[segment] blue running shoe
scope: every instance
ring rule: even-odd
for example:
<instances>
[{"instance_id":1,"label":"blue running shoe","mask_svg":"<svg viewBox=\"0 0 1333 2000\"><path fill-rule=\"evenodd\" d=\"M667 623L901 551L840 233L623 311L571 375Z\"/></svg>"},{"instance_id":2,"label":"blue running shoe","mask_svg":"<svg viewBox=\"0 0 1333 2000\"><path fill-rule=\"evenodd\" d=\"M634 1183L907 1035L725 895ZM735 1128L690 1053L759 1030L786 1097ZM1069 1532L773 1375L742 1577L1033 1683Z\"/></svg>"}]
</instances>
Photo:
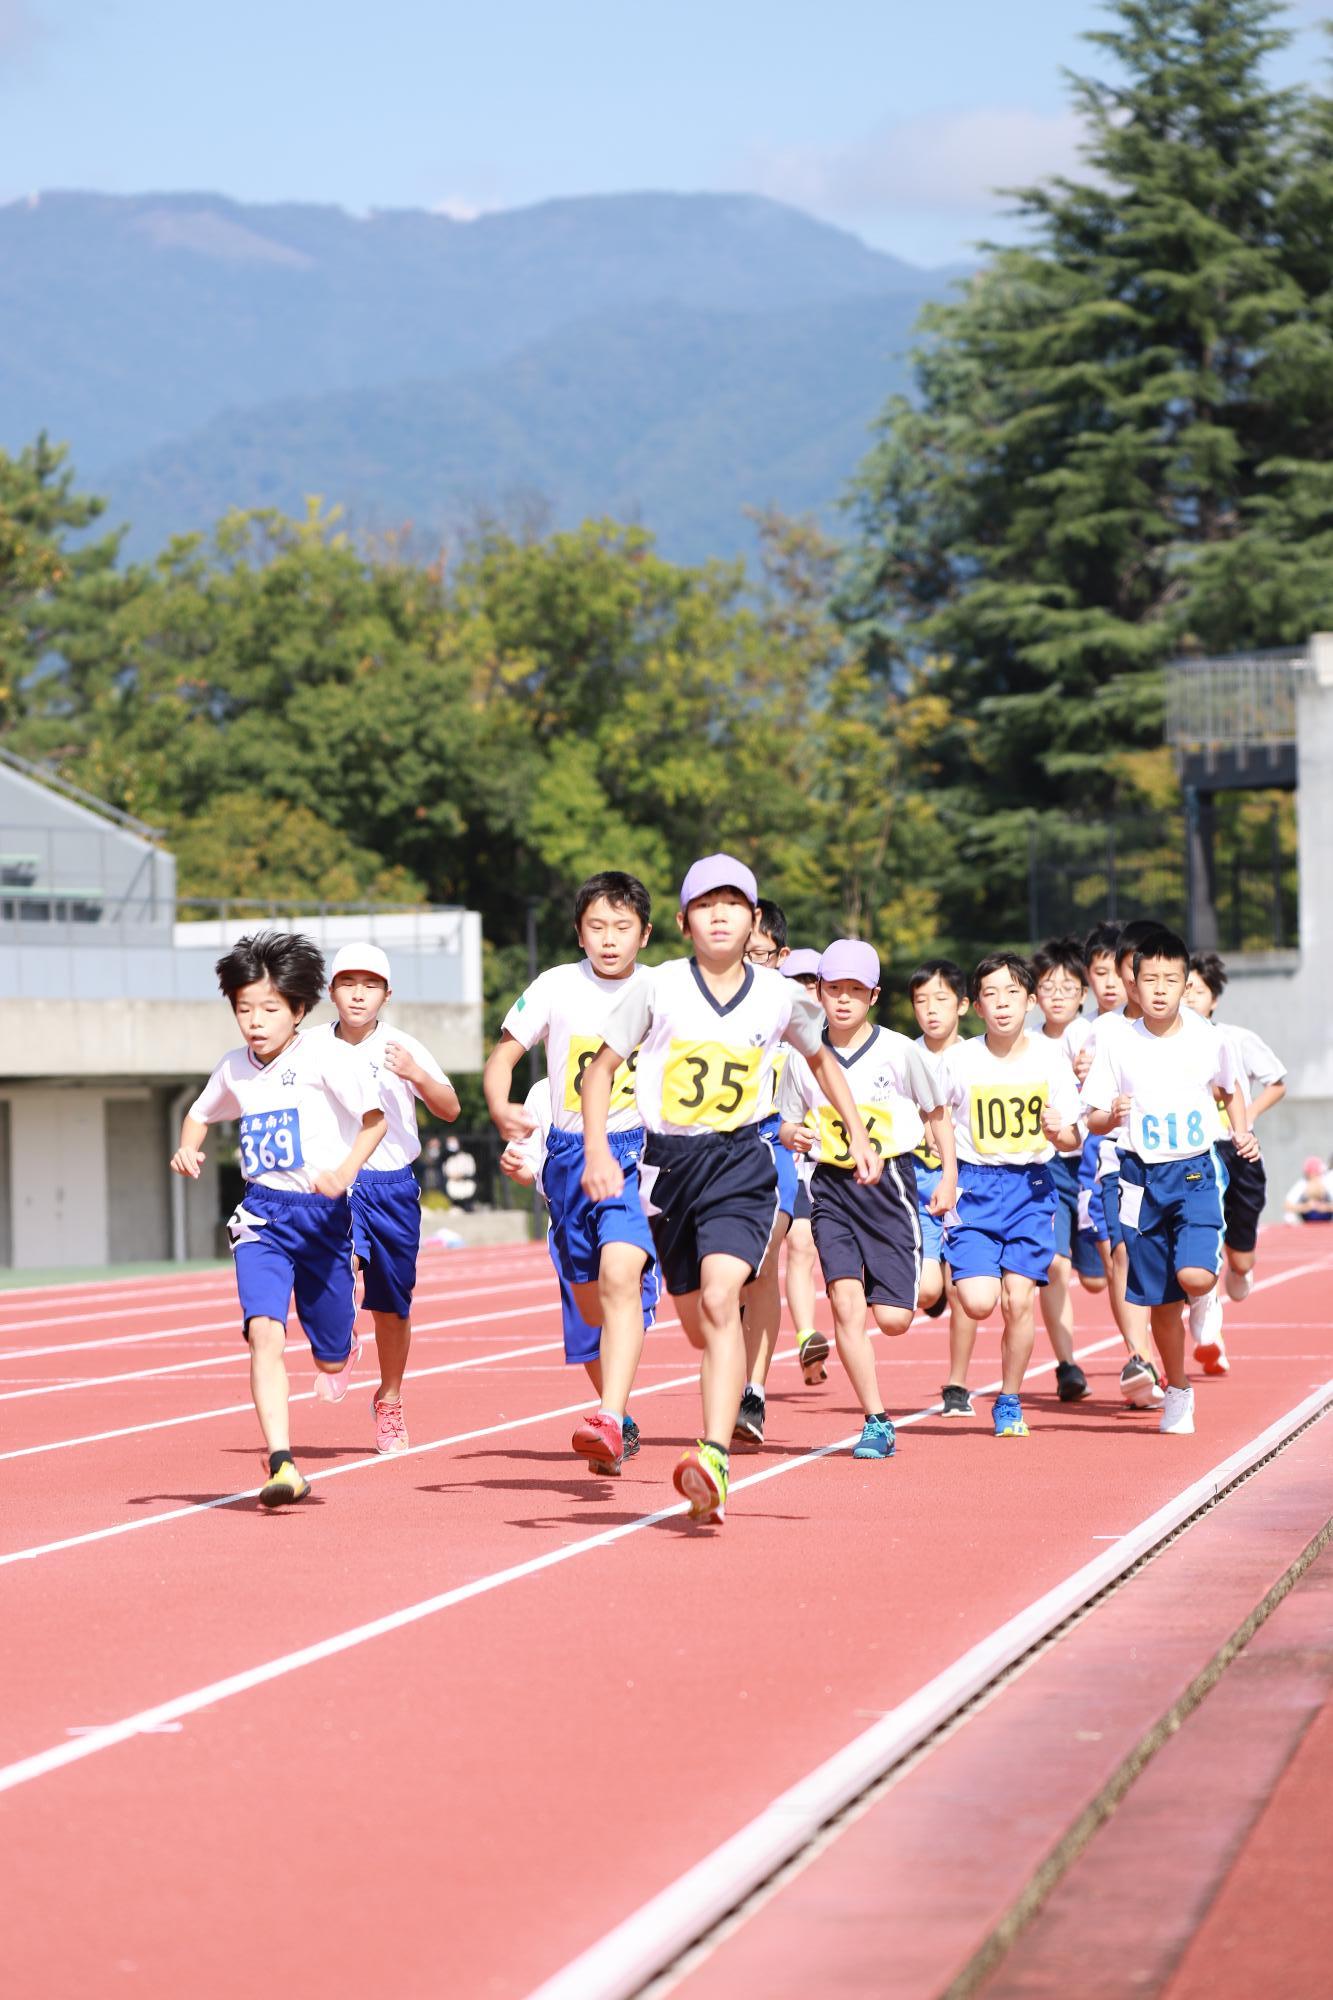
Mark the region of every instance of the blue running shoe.
<instances>
[{"instance_id":1,"label":"blue running shoe","mask_svg":"<svg viewBox=\"0 0 1333 2000\"><path fill-rule=\"evenodd\" d=\"M886 1417L867 1416L861 1436L853 1449L852 1456L858 1459L885 1459L895 1454L896 1438L893 1422Z\"/></svg>"},{"instance_id":2,"label":"blue running shoe","mask_svg":"<svg viewBox=\"0 0 1333 2000\"><path fill-rule=\"evenodd\" d=\"M1001 1394L995 1400L993 1407L994 1434L997 1438L1008 1437L1024 1437L1030 1434L1023 1417L1020 1399L1015 1394Z\"/></svg>"},{"instance_id":3,"label":"blue running shoe","mask_svg":"<svg viewBox=\"0 0 1333 2000\"><path fill-rule=\"evenodd\" d=\"M637 1454L641 1446L641 1436L639 1427L633 1418L626 1413L622 1428L623 1448L623 1457L627 1459Z\"/></svg>"}]
</instances>

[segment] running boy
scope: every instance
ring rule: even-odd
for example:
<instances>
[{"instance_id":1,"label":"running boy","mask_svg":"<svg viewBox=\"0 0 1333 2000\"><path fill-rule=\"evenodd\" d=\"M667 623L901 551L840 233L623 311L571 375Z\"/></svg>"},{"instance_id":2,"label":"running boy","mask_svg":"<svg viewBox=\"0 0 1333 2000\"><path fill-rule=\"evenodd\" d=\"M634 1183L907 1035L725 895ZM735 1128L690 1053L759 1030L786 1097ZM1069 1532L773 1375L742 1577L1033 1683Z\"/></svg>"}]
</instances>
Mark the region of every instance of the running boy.
<instances>
[{"instance_id":1,"label":"running boy","mask_svg":"<svg viewBox=\"0 0 1333 2000\"><path fill-rule=\"evenodd\" d=\"M796 1341L798 1363L807 1386L826 1380L829 1342L815 1326L815 1252L811 1223L810 1178L812 1167L808 1156L794 1155L797 1181L792 1220L786 1240L785 1297ZM812 998L817 996L820 953L807 947L790 950L781 967L782 975L797 982Z\"/></svg>"},{"instance_id":2,"label":"running boy","mask_svg":"<svg viewBox=\"0 0 1333 2000\"><path fill-rule=\"evenodd\" d=\"M386 1117L370 1079L332 1039L303 1032L302 1024L324 990L324 960L312 940L296 934L262 932L241 939L216 964L217 977L243 1038L243 1046L225 1056L186 1115L171 1168L180 1175L198 1178L208 1126L223 1120L239 1120L240 1160L248 1189L229 1222L244 1336L249 1345L251 1390L268 1458L259 1502L269 1508L303 1499L311 1488L294 1463L290 1446L288 1377L283 1355L292 1300L313 1352L316 1393L333 1402L343 1398L362 1345L354 1330L356 1314L352 1214L347 1192L386 1132Z\"/></svg>"},{"instance_id":3,"label":"running boy","mask_svg":"<svg viewBox=\"0 0 1333 2000\"><path fill-rule=\"evenodd\" d=\"M1073 1354L1074 1324L1069 1282L1073 1268L1088 1289L1105 1289L1106 1279L1097 1250L1080 1231L1080 1174L1084 1151L1084 1135L1079 1131L1080 1146L1067 1153L1056 1151L1049 1164L1056 1191L1056 1244L1047 1284L1040 1294L1042 1316L1056 1361L1057 1393L1061 1401L1079 1401L1088 1394L1088 1383ZM1056 1044L1072 1064L1090 1038L1092 1025L1082 1014L1089 983L1078 942L1066 938L1049 941L1034 953L1032 963L1042 1036ZM1094 1152L1099 1142L1087 1140Z\"/></svg>"},{"instance_id":4,"label":"running boy","mask_svg":"<svg viewBox=\"0 0 1333 2000\"><path fill-rule=\"evenodd\" d=\"M744 1386L745 1352L740 1316L740 1292L762 1263L777 1215L777 1181L772 1146L758 1136L777 1048L784 1039L804 1055L846 1125L857 1177L873 1182L882 1170L835 1060L822 1046L823 1012L789 980L746 961L758 891L751 870L733 857L717 853L694 863L682 883L677 922L694 955L654 969L624 995L605 1022L605 1044L588 1067L584 1089L586 1144L585 1192L594 1203L620 1195L624 1176L606 1140L606 1119L619 1063L637 1053L635 1088L646 1131L642 1184L664 1280L691 1343L700 1350L704 1436L677 1464L673 1480L696 1518L721 1521L727 1498L730 1444Z\"/></svg>"},{"instance_id":5,"label":"running boy","mask_svg":"<svg viewBox=\"0 0 1333 2000\"><path fill-rule=\"evenodd\" d=\"M976 1332L947 1280L947 1248L941 1219L930 1207L931 1199L941 1180L942 1163L924 1139L917 1152L915 1169L923 1247L923 1266L919 1305L929 1318L949 1313L949 1377L941 1389L941 1412L948 1418L972 1418L976 1413L965 1381ZM969 1008L966 973L952 960L936 958L925 961L909 978L908 988L920 1033L917 1043L936 1063L961 1040L960 1025Z\"/></svg>"},{"instance_id":6,"label":"running boy","mask_svg":"<svg viewBox=\"0 0 1333 2000\"><path fill-rule=\"evenodd\" d=\"M1159 1428L1166 1434L1189 1434L1194 1430L1194 1397L1185 1375L1183 1300L1205 1296L1215 1285L1221 1268L1223 1226L1221 1171L1213 1150L1222 1133L1215 1093L1222 1093L1239 1156L1252 1160L1257 1153L1234 1053L1225 1038L1190 1030L1182 1011L1190 958L1183 940L1162 928L1142 940L1133 957L1133 980L1142 1018L1099 1045L1084 1091L1089 1129L1106 1133L1125 1123L1128 1143L1121 1151L1119 1217L1128 1259L1127 1299L1150 1310L1152 1331L1168 1381Z\"/></svg>"},{"instance_id":7,"label":"running boy","mask_svg":"<svg viewBox=\"0 0 1333 2000\"><path fill-rule=\"evenodd\" d=\"M760 1136L772 1144L778 1180L778 1215L761 1268L743 1295L742 1307L747 1373L733 1440L745 1446L762 1444L766 1414L766 1381L780 1327L782 1306L778 1270L782 1246L794 1215L798 1184L796 1158L779 1141L780 1118L772 1105L760 1124ZM779 971L790 956L786 915L772 899L758 899L747 957L750 963ZM780 1049L775 1057L774 1089L786 1054Z\"/></svg>"},{"instance_id":8,"label":"running boy","mask_svg":"<svg viewBox=\"0 0 1333 2000\"><path fill-rule=\"evenodd\" d=\"M1035 1291L1046 1284L1055 1246L1055 1190L1048 1164L1056 1149L1071 1151L1077 1142L1078 1090L1068 1058L1047 1039L1026 1034L1025 1018L1035 984L1031 967L1017 954L1002 952L984 958L973 971L969 994L985 1026L985 1035L954 1046L942 1059L942 1094L953 1113L959 1165L956 1221L948 1225L949 1257L957 1299L974 1328L1000 1304L1004 1326L1001 1348L1002 1387L992 1408L996 1437L1028 1436L1019 1398L1035 1335Z\"/></svg>"},{"instance_id":9,"label":"running boy","mask_svg":"<svg viewBox=\"0 0 1333 2000\"><path fill-rule=\"evenodd\" d=\"M459 1115L459 1101L453 1086L427 1048L409 1034L381 1023L380 1012L392 991L388 956L374 944L361 942L341 947L334 958L328 991L337 1019L309 1031L312 1038L330 1038L345 1046L378 1095L387 1120L387 1135L350 1190L356 1248L363 1270L363 1305L372 1315L381 1380L372 1400L375 1449L382 1454L399 1454L410 1448L402 1404L402 1386L411 1340L410 1321L420 1243L420 1189L413 1166L422 1151L416 1116L416 1102L447 1123Z\"/></svg>"},{"instance_id":10,"label":"running boy","mask_svg":"<svg viewBox=\"0 0 1333 2000\"><path fill-rule=\"evenodd\" d=\"M873 1349L866 1331L867 1305L885 1334L906 1333L916 1310L921 1268L921 1232L912 1155L927 1126L943 1163L940 1181L930 1199L933 1215L949 1211L957 1193L953 1137L933 1065L907 1037L869 1022L880 988L880 962L870 944L845 938L830 945L820 959L819 997L828 1021L823 1040L843 1073L872 1146L885 1158L883 1177L869 1187L855 1180L847 1128L801 1055L789 1056L779 1088L783 1140L816 1159L811 1183L812 1229L832 1310L838 1353L864 1412L864 1428L853 1457L884 1460L895 1452L895 1430L882 1401Z\"/></svg>"},{"instance_id":11,"label":"running boy","mask_svg":"<svg viewBox=\"0 0 1333 2000\"><path fill-rule=\"evenodd\" d=\"M534 1128L531 1113L509 1101L513 1073L526 1051L544 1041L551 1087L552 1123L547 1139L542 1192L551 1213L550 1252L586 1323L601 1326L602 1407L575 1429L571 1446L596 1474L618 1476L625 1453L624 1420L644 1341L641 1296L644 1272L655 1251L637 1189L644 1134L635 1102L632 1069L627 1064L616 1072L610 1099L609 1143L619 1166L620 1184L605 1198L588 1198L581 1184L585 1165L583 1095L587 1073L603 1041L606 1020L621 997L648 978L636 957L651 934L649 896L637 877L611 870L586 880L575 896L574 929L585 956L541 973L505 1015L501 1035L485 1066L483 1085L492 1118L505 1141L521 1140Z\"/></svg>"}]
</instances>

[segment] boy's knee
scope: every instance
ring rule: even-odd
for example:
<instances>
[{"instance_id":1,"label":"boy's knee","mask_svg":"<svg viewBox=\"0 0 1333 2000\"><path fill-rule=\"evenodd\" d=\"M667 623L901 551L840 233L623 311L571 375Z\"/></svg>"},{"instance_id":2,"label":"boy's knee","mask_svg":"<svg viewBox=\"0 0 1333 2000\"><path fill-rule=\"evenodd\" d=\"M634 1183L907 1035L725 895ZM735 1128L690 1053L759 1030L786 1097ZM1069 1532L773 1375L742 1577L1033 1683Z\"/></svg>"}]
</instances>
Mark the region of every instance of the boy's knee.
<instances>
[{"instance_id":1,"label":"boy's knee","mask_svg":"<svg viewBox=\"0 0 1333 2000\"><path fill-rule=\"evenodd\" d=\"M740 1302L740 1290L729 1282L706 1278L700 1287L699 1300L700 1315L704 1332L709 1333L728 1327L738 1317Z\"/></svg>"},{"instance_id":2,"label":"boy's knee","mask_svg":"<svg viewBox=\"0 0 1333 2000\"><path fill-rule=\"evenodd\" d=\"M265 1357L282 1353L285 1347L286 1335L285 1327L275 1320L257 1315L246 1323L245 1336L252 1353Z\"/></svg>"},{"instance_id":3,"label":"boy's knee","mask_svg":"<svg viewBox=\"0 0 1333 2000\"><path fill-rule=\"evenodd\" d=\"M1000 1288L998 1282L991 1280L955 1280L954 1297L967 1318L975 1322L983 1321L992 1313L1000 1298Z\"/></svg>"},{"instance_id":4,"label":"boy's knee","mask_svg":"<svg viewBox=\"0 0 1333 2000\"><path fill-rule=\"evenodd\" d=\"M881 1305L874 1305L872 1310L876 1322L882 1332L890 1336L904 1335L909 1329L914 1315L910 1309Z\"/></svg>"},{"instance_id":5,"label":"boy's knee","mask_svg":"<svg viewBox=\"0 0 1333 2000\"><path fill-rule=\"evenodd\" d=\"M1199 1268L1186 1267L1177 1272L1177 1279L1181 1288L1191 1298L1202 1297L1213 1289L1217 1281L1217 1273Z\"/></svg>"}]
</instances>

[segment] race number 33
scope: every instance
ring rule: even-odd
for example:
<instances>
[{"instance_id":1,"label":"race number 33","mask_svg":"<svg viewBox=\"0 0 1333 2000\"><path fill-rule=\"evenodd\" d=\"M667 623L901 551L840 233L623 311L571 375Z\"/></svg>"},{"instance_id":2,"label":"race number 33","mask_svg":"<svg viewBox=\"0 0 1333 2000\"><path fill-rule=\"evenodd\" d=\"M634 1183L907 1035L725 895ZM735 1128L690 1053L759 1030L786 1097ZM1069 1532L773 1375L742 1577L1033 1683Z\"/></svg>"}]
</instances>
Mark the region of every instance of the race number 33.
<instances>
[{"instance_id":1,"label":"race number 33","mask_svg":"<svg viewBox=\"0 0 1333 2000\"><path fill-rule=\"evenodd\" d=\"M293 1108L247 1114L240 1119L239 1136L242 1169L246 1177L252 1179L265 1172L294 1171L304 1165L302 1149L299 1112Z\"/></svg>"},{"instance_id":2,"label":"race number 33","mask_svg":"<svg viewBox=\"0 0 1333 2000\"><path fill-rule=\"evenodd\" d=\"M598 1038L575 1037L570 1040L566 1070L564 1109L569 1112L580 1111L584 1073L602 1045ZM631 1108L635 1101L635 1085L634 1078L635 1054L631 1054L627 1062L620 1064L614 1075L609 1108L612 1113Z\"/></svg>"},{"instance_id":3,"label":"race number 33","mask_svg":"<svg viewBox=\"0 0 1333 2000\"><path fill-rule=\"evenodd\" d=\"M1004 1156L1028 1152L1046 1143L1041 1123L1048 1096L1048 1086L1042 1083L1007 1089L973 1084L970 1094L970 1129L974 1147L982 1156Z\"/></svg>"},{"instance_id":4,"label":"race number 33","mask_svg":"<svg viewBox=\"0 0 1333 2000\"><path fill-rule=\"evenodd\" d=\"M669 1046L662 1084L662 1114L665 1121L674 1125L701 1125L718 1130L731 1130L754 1119L757 1112L764 1053L762 1049L673 1040Z\"/></svg>"}]
</instances>

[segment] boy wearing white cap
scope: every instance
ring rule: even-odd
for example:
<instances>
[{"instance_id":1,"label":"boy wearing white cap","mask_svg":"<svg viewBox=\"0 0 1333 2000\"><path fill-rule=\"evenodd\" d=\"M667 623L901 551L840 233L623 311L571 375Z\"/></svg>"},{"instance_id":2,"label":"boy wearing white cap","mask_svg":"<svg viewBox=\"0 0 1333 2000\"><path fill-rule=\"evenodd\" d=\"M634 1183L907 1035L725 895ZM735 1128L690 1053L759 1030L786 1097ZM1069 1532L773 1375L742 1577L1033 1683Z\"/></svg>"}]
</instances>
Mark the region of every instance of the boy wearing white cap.
<instances>
[{"instance_id":1,"label":"boy wearing white cap","mask_svg":"<svg viewBox=\"0 0 1333 2000\"><path fill-rule=\"evenodd\" d=\"M459 1099L450 1081L426 1047L401 1029L385 1027L378 1015L391 993L391 964L382 948L366 942L341 946L332 964L329 995L338 1019L311 1032L341 1042L378 1096L388 1122L387 1134L350 1189L356 1251L363 1268L364 1304L373 1318L381 1379L373 1400L375 1447L380 1453L395 1454L409 1449L402 1403L402 1384L410 1346L410 1319L420 1240L420 1189L412 1165L421 1151L415 1108L418 1099L436 1116L450 1123L459 1115Z\"/></svg>"},{"instance_id":2,"label":"boy wearing white cap","mask_svg":"<svg viewBox=\"0 0 1333 2000\"><path fill-rule=\"evenodd\" d=\"M635 1056L635 1094L646 1132L640 1187L666 1285L691 1343L702 1351L703 1437L677 1464L673 1480L696 1519L722 1521L728 1489L729 1449L745 1383L745 1351L739 1304L742 1289L760 1268L779 1209L772 1144L759 1136L778 1045L785 1040L806 1057L845 1121L857 1178L873 1182L882 1170L836 1062L822 1044L823 1015L794 982L746 961L758 893L752 871L736 858L717 853L692 864L681 889L677 922L693 956L651 969L619 1000L604 1023L604 1043L586 1070L583 1093L586 1163L583 1185L592 1202L618 1195L623 1176L607 1142L607 1115L618 1065Z\"/></svg>"},{"instance_id":3,"label":"boy wearing white cap","mask_svg":"<svg viewBox=\"0 0 1333 2000\"><path fill-rule=\"evenodd\" d=\"M921 1276L922 1242L912 1154L928 1130L941 1163L941 1178L930 1198L934 1214L946 1213L955 1200L956 1167L952 1131L933 1064L908 1037L872 1024L868 1018L880 990L880 962L871 945L860 940L839 939L821 955L818 993L827 1019L823 1040L851 1091L871 1144L885 1159L883 1175L873 1186L860 1186L851 1173L853 1158L845 1122L801 1055L787 1062L778 1095L784 1141L816 1159L811 1182L812 1229L833 1313L837 1349L864 1410L864 1429L852 1455L864 1459L885 1459L895 1451L895 1429L881 1402L875 1360L866 1329L867 1304L884 1333L906 1333L915 1312Z\"/></svg>"}]
</instances>

